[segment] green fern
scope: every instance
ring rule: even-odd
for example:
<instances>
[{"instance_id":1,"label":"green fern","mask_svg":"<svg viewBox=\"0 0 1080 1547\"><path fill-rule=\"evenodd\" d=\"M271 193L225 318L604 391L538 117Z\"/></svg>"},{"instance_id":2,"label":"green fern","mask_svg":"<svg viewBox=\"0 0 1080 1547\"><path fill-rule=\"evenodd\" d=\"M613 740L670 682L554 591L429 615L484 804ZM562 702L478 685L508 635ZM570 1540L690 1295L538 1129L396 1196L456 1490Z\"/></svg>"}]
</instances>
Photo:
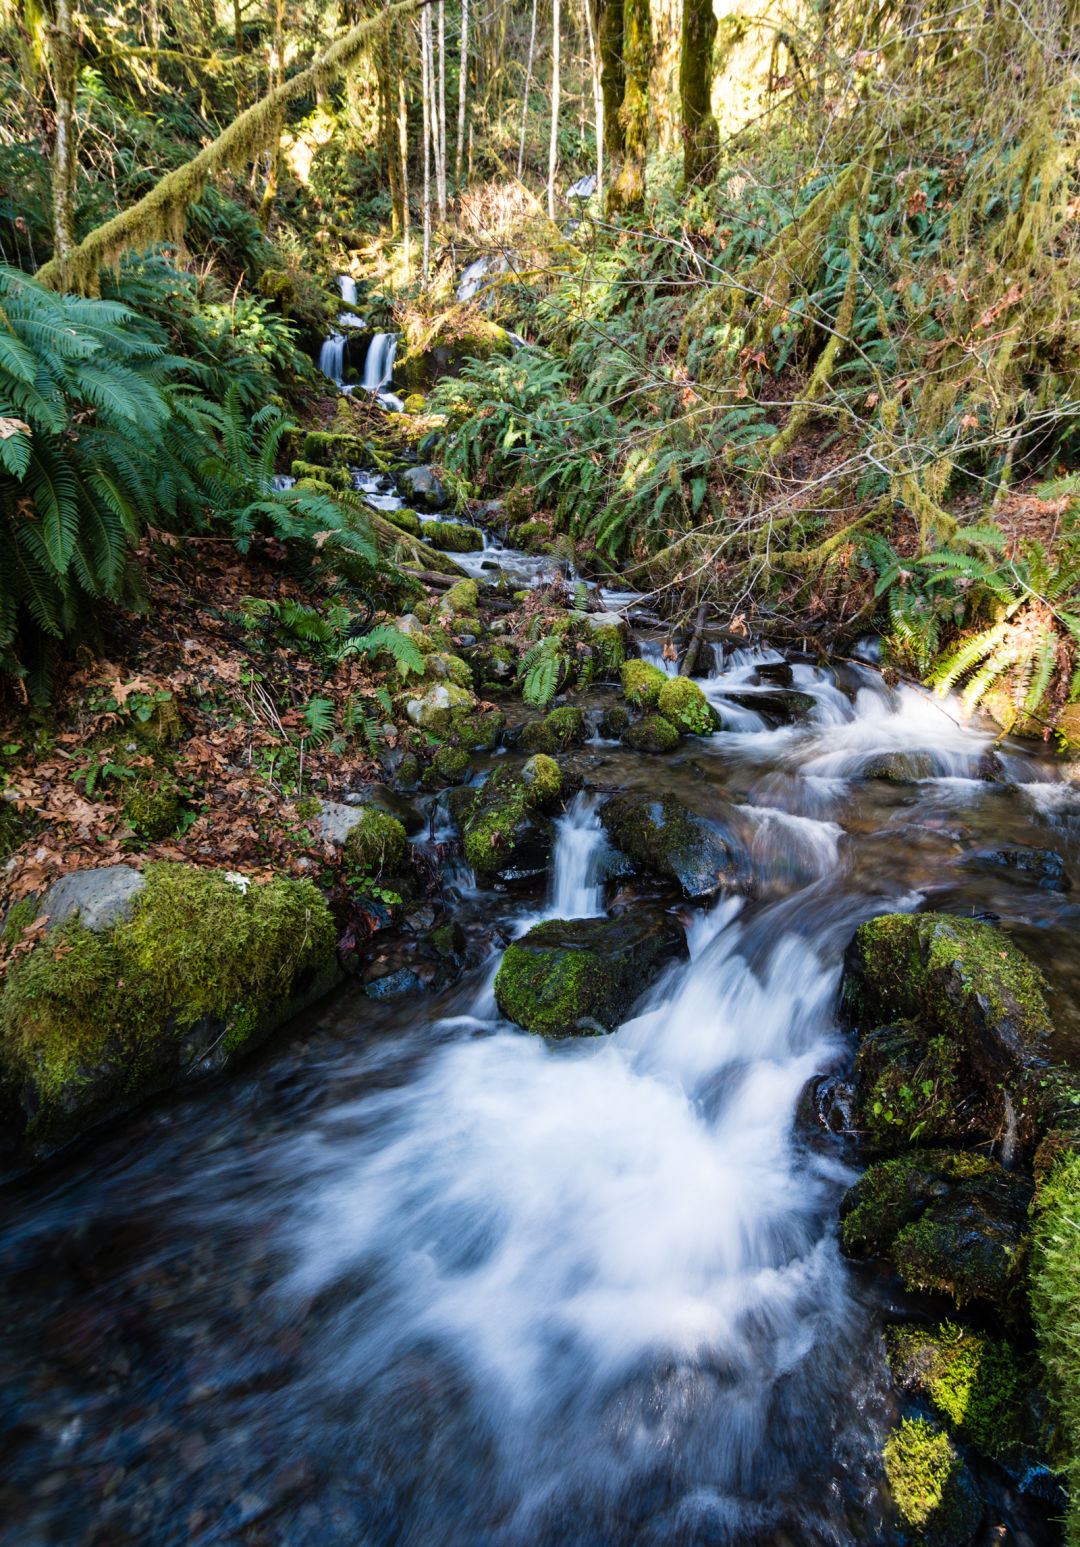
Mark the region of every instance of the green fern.
<instances>
[{"instance_id":1,"label":"green fern","mask_svg":"<svg viewBox=\"0 0 1080 1547\"><path fill-rule=\"evenodd\" d=\"M557 637L548 637L533 645L522 657L519 664L518 677L522 684L522 695L525 702L542 710L548 706L570 671L571 662Z\"/></svg>"},{"instance_id":2,"label":"green fern","mask_svg":"<svg viewBox=\"0 0 1080 1547\"><path fill-rule=\"evenodd\" d=\"M399 674L406 679L410 673L421 676L425 669L424 658L414 639L399 631L394 625L381 625L359 638L347 640L338 652L338 659L349 656L374 657L384 650L393 657Z\"/></svg>"}]
</instances>

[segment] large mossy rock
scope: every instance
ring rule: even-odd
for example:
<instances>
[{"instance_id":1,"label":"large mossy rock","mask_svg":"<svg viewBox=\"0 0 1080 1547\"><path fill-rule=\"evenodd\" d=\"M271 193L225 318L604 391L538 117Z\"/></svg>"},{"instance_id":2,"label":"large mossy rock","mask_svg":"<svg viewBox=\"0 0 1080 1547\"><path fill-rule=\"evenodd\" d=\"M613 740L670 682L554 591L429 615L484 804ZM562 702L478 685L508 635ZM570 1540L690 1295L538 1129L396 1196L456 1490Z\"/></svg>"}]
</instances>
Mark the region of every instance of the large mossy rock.
<instances>
[{"instance_id":1,"label":"large mossy rock","mask_svg":"<svg viewBox=\"0 0 1080 1547\"><path fill-rule=\"evenodd\" d=\"M622 739L632 750L643 753L664 753L674 750L680 740L680 731L658 712L650 712L630 724L623 734Z\"/></svg>"},{"instance_id":2,"label":"large mossy rock","mask_svg":"<svg viewBox=\"0 0 1080 1547\"><path fill-rule=\"evenodd\" d=\"M539 753L518 769L503 767L494 770L482 787L454 790L449 798L450 812L461 828L464 857L479 879L519 885L527 884L546 874L553 838L550 814L559 807L564 791L564 778L555 760Z\"/></svg>"},{"instance_id":3,"label":"large mossy rock","mask_svg":"<svg viewBox=\"0 0 1080 1547\"><path fill-rule=\"evenodd\" d=\"M620 674L624 698L632 707L640 709L655 708L661 691L670 679L661 669L645 661L637 659L624 662Z\"/></svg>"},{"instance_id":4,"label":"large mossy rock","mask_svg":"<svg viewBox=\"0 0 1080 1547\"><path fill-rule=\"evenodd\" d=\"M526 1031L553 1037L600 1034L612 1031L625 1019L635 1001L667 962L687 956L685 933L677 921L659 912L612 919L546 920L508 947L495 979L494 992L500 1011Z\"/></svg>"},{"instance_id":5,"label":"large mossy rock","mask_svg":"<svg viewBox=\"0 0 1080 1547\"><path fill-rule=\"evenodd\" d=\"M586 739L587 727L583 711L575 706L567 705L552 711L542 719L528 722L522 731L520 744L523 750L550 754L565 750L572 745L581 743Z\"/></svg>"},{"instance_id":6,"label":"large mossy rock","mask_svg":"<svg viewBox=\"0 0 1080 1547\"><path fill-rule=\"evenodd\" d=\"M482 550L484 544L483 535L478 528L457 522L428 520L424 523L422 532L423 540L436 550L462 553Z\"/></svg>"},{"instance_id":7,"label":"large mossy rock","mask_svg":"<svg viewBox=\"0 0 1080 1547\"><path fill-rule=\"evenodd\" d=\"M709 735L719 727L719 718L713 710L698 684L685 677L673 677L667 679L659 691L656 705L658 713L679 731L686 734Z\"/></svg>"},{"instance_id":8,"label":"large mossy rock","mask_svg":"<svg viewBox=\"0 0 1080 1547\"><path fill-rule=\"evenodd\" d=\"M677 882L687 899L706 899L734 886L737 880L734 853L724 836L712 825L686 807L671 794L656 799L641 793L630 792L612 797L600 809L599 818L614 845L638 865L657 876Z\"/></svg>"},{"instance_id":9,"label":"large mossy rock","mask_svg":"<svg viewBox=\"0 0 1080 1547\"><path fill-rule=\"evenodd\" d=\"M846 1012L859 1027L879 1026L898 1019L926 1019L976 1052L1004 1076L1038 1053L1051 1029L1041 973L1003 932L973 919L929 913L881 915L859 927L845 955L842 999Z\"/></svg>"},{"instance_id":10,"label":"large mossy rock","mask_svg":"<svg viewBox=\"0 0 1080 1547\"><path fill-rule=\"evenodd\" d=\"M892 1329L888 1335L889 1364L895 1381L905 1391L924 1400L957 1435L990 1457L1016 1457L1035 1434L1030 1401L1037 1376L1032 1361L1018 1354L1008 1342L947 1323L938 1327L906 1326Z\"/></svg>"},{"instance_id":11,"label":"large mossy rock","mask_svg":"<svg viewBox=\"0 0 1080 1547\"><path fill-rule=\"evenodd\" d=\"M76 913L8 969L0 993L0 1140L15 1168L44 1157L97 1124L132 1107L154 1093L223 1072L278 1025L338 980L334 924L325 902L311 882L280 878L262 887L244 877L178 864L149 865L131 904L94 930Z\"/></svg>"},{"instance_id":12,"label":"large mossy rock","mask_svg":"<svg viewBox=\"0 0 1080 1547\"><path fill-rule=\"evenodd\" d=\"M926 1547L966 1547L981 1522L984 1510L966 1466L948 1435L936 1425L918 1417L905 1420L886 1442L883 1454L885 1471L894 1506L908 1532Z\"/></svg>"},{"instance_id":13,"label":"large mossy rock","mask_svg":"<svg viewBox=\"0 0 1080 1547\"><path fill-rule=\"evenodd\" d=\"M895 1263L909 1288L947 1293L960 1305L973 1300L987 1300L1006 1316L1016 1311L1024 1261L1032 1183L981 1156L946 1150L919 1150L871 1165L841 1201L842 1249L855 1258L884 1258Z\"/></svg>"}]
</instances>

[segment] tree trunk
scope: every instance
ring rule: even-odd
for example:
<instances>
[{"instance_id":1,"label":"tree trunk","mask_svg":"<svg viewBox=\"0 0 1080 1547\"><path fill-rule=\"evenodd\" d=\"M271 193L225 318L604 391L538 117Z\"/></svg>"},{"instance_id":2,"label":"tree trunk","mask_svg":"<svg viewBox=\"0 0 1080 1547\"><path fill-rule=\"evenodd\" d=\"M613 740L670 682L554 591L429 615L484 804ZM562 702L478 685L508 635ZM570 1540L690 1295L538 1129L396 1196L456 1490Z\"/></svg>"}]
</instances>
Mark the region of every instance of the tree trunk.
<instances>
[{"instance_id":1,"label":"tree trunk","mask_svg":"<svg viewBox=\"0 0 1080 1547\"><path fill-rule=\"evenodd\" d=\"M405 277L407 283L411 278L411 242L408 164L408 120L405 82L406 74L405 28L399 30L398 113L399 156L401 173L402 203L402 224Z\"/></svg>"},{"instance_id":2,"label":"tree trunk","mask_svg":"<svg viewBox=\"0 0 1080 1547\"><path fill-rule=\"evenodd\" d=\"M648 87L652 58L651 20L648 0L623 0L623 53L625 69L625 87L619 117L623 138L625 158L619 177L609 192L609 210L613 212L637 210L644 205L646 160L648 144L649 118Z\"/></svg>"},{"instance_id":3,"label":"tree trunk","mask_svg":"<svg viewBox=\"0 0 1080 1547\"><path fill-rule=\"evenodd\" d=\"M455 170L455 183L460 189L462 172L467 88L469 1L462 0L458 101L458 116Z\"/></svg>"},{"instance_id":4,"label":"tree trunk","mask_svg":"<svg viewBox=\"0 0 1080 1547\"><path fill-rule=\"evenodd\" d=\"M396 109L397 105L393 81L391 35L389 28L384 31L376 52L376 67L378 94L380 138L386 149L388 179L390 187L392 215L392 235L397 236L401 231L403 222L402 191L398 150L399 138Z\"/></svg>"},{"instance_id":5,"label":"tree trunk","mask_svg":"<svg viewBox=\"0 0 1080 1547\"><path fill-rule=\"evenodd\" d=\"M237 111L243 110L244 102L243 58L244 50L244 38L241 0L233 0L233 42L235 58L235 83Z\"/></svg>"},{"instance_id":6,"label":"tree trunk","mask_svg":"<svg viewBox=\"0 0 1080 1547\"><path fill-rule=\"evenodd\" d=\"M560 0L553 0L551 123L547 193L549 219L555 220L555 176L558 158L558 127L560 100Z\"/></svg>"},{"instance_id":7,"label":"tree trunk","mask_svg":"<svg viewBox=\"0 0 1080 1547\"><path fill-rule=\"evenodd\" d=\"M264 231L268 228L277 192L280 162L280 139L283 126L283 116L280 112L275 115L273 137L267 153L268 159L266 182L259 212L259 224ZM274 35L273 52L269 74L271 90L279 90L283 82L284 68L284 0L275 0L274 11Z\"/></svg>"},{"instance_id":8,"label":"tree trunk","mask_svg":"<svg viewBox=\"0 0 1080 1547\"><path fill-rule=\"evenodd\" d=\"M689 188L706 176L718 149L718 128L711 110L712 54L718 25L711 0L683 0L679 87L681 103L685 186Z\"/></svg>"},{"instance_id":9,"label":"tree trunk","mask_svg":"<svg viewBox=\"0 0 1080 1547\"><path fill-rule=\"evenodd\" d=\"M675 150L681 141L679 109L679 77L683 8L684 0L651 0L651 25L653 52L649 87L651 136L661 151Z\"/></svg>"},{"instance_id":10,"label":"tree trunk","mask_svg":"<svg viewBox=\"0 0 1080 1547\"><path fill-rule=\"evenodd\" d=\"M521 134L517 172L518 180L522 176L524 148L526 132L526 124L534 54L537 13L537 0L532 0L532 9L531 26L523 104Z\"/></svg>"},{"instance_id":11,"label":"tree trunk","mask_svg":"<svg viewBox=\"0 0 1080 1547\"><path fill-rule=\"evenodd\" d=\"M624 96L625 76L623 57L623 0L598 0L598 22L601 80L604 111L604 132L610 175L614 176L620 166L624 150L623 132L618 113Z\"/></svg>"},{"instance_id":12,"label":"tree trunk","mask_svg":"<svg viewBox=\"0 0 1080 1547\"><path fill-rule=\"evenodd\" d=\"M445 224L447 215L447 150L445 92L445 0L438 0L439 71L438 76L438 138L439 144L438 167L438 202L440 223Z\"/></svg>"},{"instance_id":13,"label":"tree trunk","mask_svg":"<svg viewBox=\"0 0 1080 1547\"><path fill-rule=\"evenodd\" d=\"M583 0L587 33L594 102L596 150L597 157L595 201L594 210L603 210L603 156L605 121L602 82L593 21L592 0Z\"/></svg>"},{"instance_id":14,"label":"tree trunk","mask_svg":"<svg viewBox=\"0 0 1080 1547\"><path fill-rule=\"evenodd\" d=\"M422 273L424 285L429 285L431 211L430 164L431 147L430 52L430 12L426 6L421 13L420 25L421 33L421 53L423 132L423 230Z\"/></svg>"},{"instance_id":15,"label":"tree trunk","mask_svg":"<svg viewBox=\"0 0 1080 1547\"><path fill-rule=\"evenodd\" d=\"M56 20L52 32L52 70L56 109L56 119L52 179L53 210L54 261L59 267L59 289L68 290L71 283L71 255L75 246L74 219L74 195L77 165L75 138L75 116L78 63L77 47L72 25L72 0L56 0Z\"/></svg>"}]
</instances>

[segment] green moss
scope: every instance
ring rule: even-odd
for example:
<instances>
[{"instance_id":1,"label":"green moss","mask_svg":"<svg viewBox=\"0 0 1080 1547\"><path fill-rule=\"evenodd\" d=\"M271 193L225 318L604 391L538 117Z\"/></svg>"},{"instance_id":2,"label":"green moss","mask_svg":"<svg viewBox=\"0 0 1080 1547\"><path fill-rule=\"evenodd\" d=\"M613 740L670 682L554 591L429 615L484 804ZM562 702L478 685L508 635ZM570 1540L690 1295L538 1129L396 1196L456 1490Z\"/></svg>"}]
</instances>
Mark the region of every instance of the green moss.
<instances>
[{"instance_id":1,"label":"green moss","mask_svg":"<svg viewBox=\"0 0 1080 1547\"><path fill-rule=\"evenodd\" d=\"M617 624L607 624L591 629L588 639L593 653L593 678L611 679L620 673L625 661L625 649L624 632Z\"/></svg>"},{"instance_id":2,"label":"green moss","mask_svg":"<svg viewBox=\"0 0 1080 1547\"><path fill-rule=\"evenodd\" d=\"M655 706L661 715L682 732L701 735L711 734L714 728L713 712L703 692L696 683L685 677L672 677L665 680L659 691Z\"/></svg>"},{"instance_id":3,"label":"green moss","mask_svg":"<svg viewBox=\"0 0 1080 1547\"><path fill-rule=\"evenodd\" d=\"M387 510L380 512L383 518L395 526L413 536L419 537L421 533L421 522L419 516L410 509L404 507L396 510Z\"/></svg>"},{"instance_id":4,"label":"green moss","mask_svg":"<svg viewBox=\"0 0 1080 1547\"><path fill-rule=\"evenodd\" d=\"M631 724L624 734L623 740L636 751L650 753L660 753L672 750L680 740L680 731L661 715L655 712L644 715L640 720Z\"/></svg>"},{"instance_id":5,"label":"green moss","mask_svg":"<svg viewBox=\"0 0 1080 1547\"><path fill-rule=\"evenodd\" d=\"M943 1183L978 1179L988 1175L993 1168L990 1161L978 1155L940 1151L919 1151L873 1164L845 1196L841 1208L845 1249L857 1256L884 1256L901 1227L911 1221L933 1197L940 1195Z\"/></svg>"},{"instance_id":6,"label":"green moss","mask_svg":"<svg viewBox=\"0 0 1080 1547\"><path fill-rule=\"evenodd\" d=\"M152 704L141 703L127 718L126 723L138 738L158 746L170 746L179 741L183 729L178 706L173 694L155 695Z\"/></svg>"},{"instance_id":7,"label":"green moss","mask_svg":"<svg viewBox=\"0 0 1080 1547\"><path fill-rule=\"evenodd\" d=\"M934 1329L894 1329L888 1336L890 1365L897 1381L906 1389L923 1396L959 1435L993 1457L1017 1452L1023 1441L1024 1397L1032 1382L1024 1363L1007 1343L946 1323Z\"/></svg>"},{"instance_id":8,"label":"green moss","mask_svg":"<svg viewBox=\"0 0 1080 1547\"><path fill-rule=\"evenodd\" d=\"M426 408L426 400L422 393L412 392L404 399L404 411L411 415L422 415Z\"/></svg>"},{"instance_id":9,"label":"green moss","mask_svg":"<svg viewBox=\"0 0 1080 1547\"><path fill-rule=\"evenodd\" d=\"M357 823L348 833L343 848L343 856L349 868L374 876L392 874L402 867L407 849L407 838L404 825L388 812L375 805L357 807Z\"/></svg>"},{"instance_id":10,"label":"green moss","mask_svg":"<svg viewBox=\"0 0 1080 1547\"><path fill-rule=\"evenodd\" d=\"M340 491L345 491L352 487L351 475L347 467L324 467L318 464L299 459L292 461L291 474L298 480L313 479L328 483Z\"/></svg>"},{"instance_id":11,"label":"green moss","mask_svg":"<svg viewBox=\"0 0 1080 1547\"><path fill-rule=\"evenodd\" d=\"M669 680L664 672L650 663L640 660L631 660L624 663L621 669L621 679L624 697L635 708L655 708L661 690Z\"/></svg>"},{"instance_id":12,"label":"green moss","mask_svg":"<svg viewBox=\"0 0 1080 1547\"><path fill-rule=\"evenodd\" d=\"M132 919L107 933L94 933L74 918L9 969L0 998L0 1077L31 1119L34 1142L49 1147L83 1128L105 1109L179 1074L180 1050L189 1029L208 1017L223 1022L223 1035L244 1041L290 993L299 974L332 960L336 932L327 906L311 882L280 879L244 890L219 873L185 865L149 865Z\"/></svg>"},{"instance_id":13,"label":"green moss","mask_svg":"<svg viewBox=\"0 0 1080 1547\"><path fill-rule=\"evenodd\" d=\"M420 779L420 765L417 756L411 752L405 754L398 765L394 779L394 787L402 790L410 791L415 789Z\"/></svg>"},{"instance_id":14,"label":"green moss","mask_svg":"<svg viewBox=\"0 0 1080 1547\"><path fill-rule=\"evenodd\" d=\"M583 711L579 707L567 705L553 711L541 720L529 722L522 731L521 744L523 750L549 753L564 750L569 746L584 740L585 720Z\"/></svg>"},{"instance_id":15,"label":"green moss","mask_svg":"<svg viewBox=\"0 0 1080 1547\"><path fill-rule=\"evenodd\" d=\"M125 787L122 809L128 821L140 836L150 841L156 841L164 838L176 830L180 812L179 794L174 781L168 777L159 781L143 780Z\"/></svg>"},{"instance_id":16,"label":"green moss","mask_svg":"<svg viewBox=\"0 0 1080 1547\"><path fill-rule=\"evenodd\" d=\"M457 655L436 650L426 653L424 665L424 677L430 681L449 681L463 688L471 688L473 680L472 673L467 663Z\"/></svg>"},{"instance_id":17,"label":"green moss","mask_svg":"<svg viewBox=\"0 0 1080 1547\"><path fill-rule=\"evenodd\" d=\"M516 485L506 491L503 500L503 512L507 525L512 528L528 520L533 510L533 491L530 486Z\"/></svg>"},{"instance_id":18,"label":"green moss","mask_svg":"<svg viewBox=\"0 0 1080 1547\"><path fill-rule=\"evenodd\" d=\"M619 739L626 731L630 722L629 712L621 705L613 705L606 709L601 716L598 727L599 733L602 737L613 740Z\"/></svg>"},{"instance_id":19,"label":"green moss","mask_svg":"<svg viewBox=\"0 0 1080 1547\"><path fill-rule=\"evenodd\" d=\"M444 617L475 616L479 607L479 587L474 580L461 580L447 590L439 607L439 611Z\"/></svg>"},{"instance_id":20,"label":"green moss","mask_svg":"<svg viewBox=\"0 0 1080 1547\"><path fill-rule=\"evenodd\" d=\"M322 467L343 466L369 466L373 460L366 442L360 437L352 434L317 431L307 433L304 438L303 448L305 459Z\"/></svg>"},{"instance_id":21,"label":"green moss","mask_svg":"<svg viewBox=\"0 0 1080 1547\"><path fill-rule=\"evenodd\" d=\"M539 754L530 758L522 768L520 777L524 790L524 802L530 806L545 806L554 803L562 794L562 778L558 764L550 756Z\"/></svg>"},{"instance_id":22,"label":"green moss","mask_svg":"<svg viewBox=\"0 0 1080 1547\"><path fill-rule=\"evenodd\" d=\"M334 485L324 478L305 477L299 480L295 486L298 491L328 496L332 496L339 492Z\"/></svg>"},{"instance_id":23,"label":"green moss","mask_svg":"<svg viewBox=\"0 0 1080 1547\"><path fill-rule=\"evenodd\" d=\"M27 897L12 905L4 917L2 929L0 929L0 944L10 946L17 942L24 930L39 917L39 905L33 897Z\"/></svg>"},{"instance_id":24,"label":"green moss","mask_svg":"<svg viewBox=\"0 0 1080 1547\"><path fill-rule=\"evenodd\" d=\"M483 535L477 528L461 524L442 521L428 521L423 523L422 532L423 540L430 546L440 551L459 552L477 551L483 549Z\"/></svg>"},{"instance_id":25,"label":"green moss","mask_svg":"<svg viewBox=\"0 0 1080 1547\"><path fill-rule=\"evenodd\" d=\"M456 708L451 712L450 729L460 745L470 751L489 750L497 745L505 724L505 717L498 709L480 713L471 708Z\"/></svg>"},{"instance_id":26,"label":"green moss","mask_svg":"<svg viewBox=\"0 0 1080 1547\"><path fill-rule=\"evenodd\" d=\"M598 1020L595 1012L603 1007L612 992L611 972L598 958L587 952L567 952L557 948L547 953L533 944L530 949L516 949L512 943L505 954L496 978L495 992L501 1011L518 1024L539 1035L562 1037L579 1030L589 1032L610 1029Z\"/></svg>"},{"instance_id":27,"label":"green moss","mask_svg":"<svg viewBox=\"0 0 1080 1547\"><path fill-rule=\"evenodd\" d=\"M928 1036L918 1024L910 1021L876 1029L862 1040L856 1059L856 1126L882 1148L917 1142L928 1143L956 1136L966 1120L958 1114L958 1047L947 1035Z\"/></svg>"},{"instance_id":28,"label":"green moss","mask_svg":"<svg viewBox=\"0 0 1080 1547\"><path fill-rule=\"evenodd\" d=\"M1065 1471L1070 1494L1066 1536L1068 1547L1080 1547L1080 1155L1068 1154L1055 1167L1040 1188L1038 1213L1031 1243L1030 1304L1038 1340L1039 1353L1060 1435L1053 1460Z\"/></svg>"},{"instance_id":29,"label":"green moss","mask_svg":"<svg viewBox=\"0 0 1080 1547\"><path fill-rule=\"evenodd\" d=\"M885 1470L894 1502L902 1520L923 1541L935 1547L957 1547L971 1535L983 1511L971 1485L965 1468L948 1436L928 1421L918 1418L905 1420L886 1442L884 1449Z\"/></svg>"},{"instance_id":30,"label":"green moss","mask_svg":"<svg viewBox=\"0 0 1080 1547\"><path fill-rule=\"evenodd\" d=\"M442 784L455 786L463 783L468 776L469 768L469 753L461 748L445 746L437 749L424 782L429 786Z\"/></svg>"},{"instance_id":31,"label":"green moss","mask_svg":"<svg viewBox=\"0 0 1080 1547\"><path fill-rule=\"evenodd\" d=\"M529 520L515 527L511 534L512 545L530 554L539 554L549 546L553 534L551 527L547 522L540 520Z\"/></svg>"}]
</instances>

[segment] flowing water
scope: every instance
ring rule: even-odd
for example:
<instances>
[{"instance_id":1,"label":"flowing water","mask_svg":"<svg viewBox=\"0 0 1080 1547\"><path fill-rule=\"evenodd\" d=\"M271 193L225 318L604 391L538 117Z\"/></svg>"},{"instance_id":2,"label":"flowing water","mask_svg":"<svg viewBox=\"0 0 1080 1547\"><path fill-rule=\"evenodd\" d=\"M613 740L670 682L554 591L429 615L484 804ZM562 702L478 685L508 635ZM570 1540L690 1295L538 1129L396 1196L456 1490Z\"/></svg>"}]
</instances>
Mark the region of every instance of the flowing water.
<instances>
[{"instance_id":1,"label":"flowing water","mask_svg":"<svg viewBox=\"0 0 1080 1547\"><path fill-rule=\"evenodd\" d=\"M851 1050L833 1018L841 954L857 923L879 911L921 905L993 911L1046 966L1063 999L1075 989L1075 907L1004 869L986 873L972 858L989 843L1054 847L1074 872L1080 852L1080 798L1038 754L1012 747L993 760L990 738L912 688L889 692L870 668L792 663L794 686L815 704L804 722L779 726L767 711L769 651L723 657L705 686L713 702L758 691L763 704L661 759L594 742L571 758L590 784L559 820L547 898L479 892L461 875L457 916L468 930L498 918L507 938L542 916L587 917L632 904L597 819L598 787L670 791L724 828L738 853L743 885L708 910L681 905L690 960L667 970L616 1035L549 1045L498 1020L491 988L497 956L440 998L376 1004L351 985L222 1089L144 1111L9 1196L0 1256L8 1285L0 1357L6 1474L0 1541L26 1547L237 1542L319 1547L633 1547L890 1542L880 1502L880 1444L893 1418L880 1333L884 1288L843 1262L836 1245L836 1203L852 1176L850 1153L800 1115L800 1096L813 1076L842 1067ZM911 783L866 777L871 761L888 753L908 758Z\"/></svg>"}]
</instances>

